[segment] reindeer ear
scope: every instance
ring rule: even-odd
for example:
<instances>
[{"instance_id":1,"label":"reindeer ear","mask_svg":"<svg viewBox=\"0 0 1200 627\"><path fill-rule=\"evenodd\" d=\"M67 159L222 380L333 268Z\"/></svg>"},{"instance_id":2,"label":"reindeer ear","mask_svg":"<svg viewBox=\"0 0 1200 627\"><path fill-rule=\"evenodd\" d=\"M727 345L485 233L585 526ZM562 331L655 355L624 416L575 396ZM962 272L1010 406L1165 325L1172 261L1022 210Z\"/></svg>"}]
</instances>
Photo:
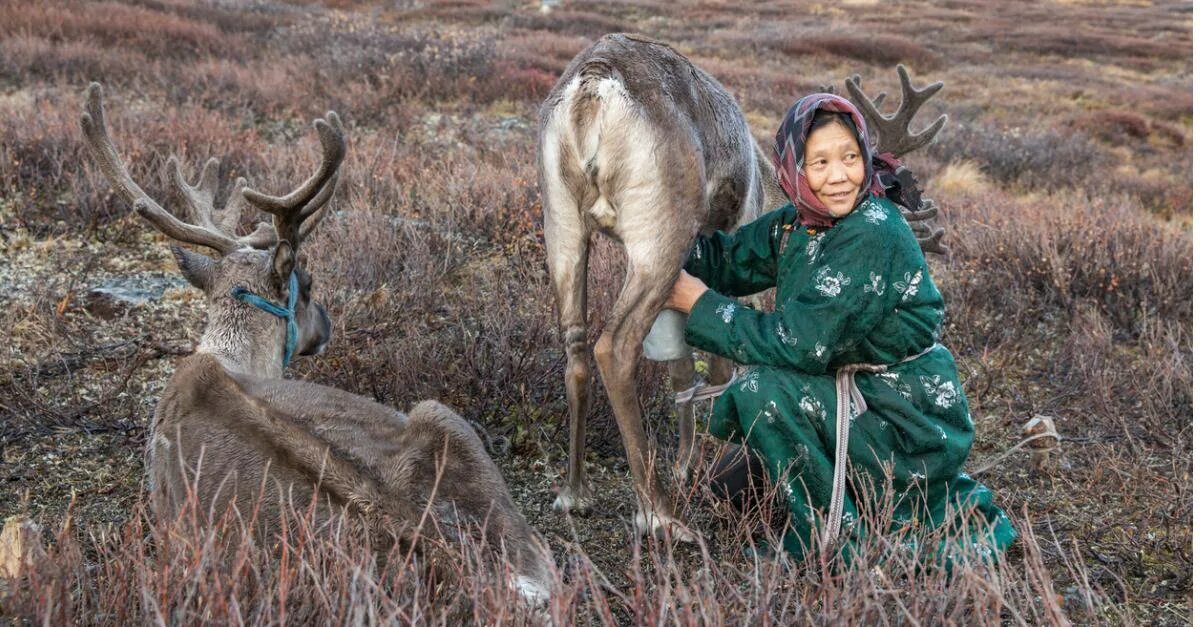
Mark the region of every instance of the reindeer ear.
<instances>
[{"instance_id":1,"label":"reindeer ear","mask_svg":"<svg viewBox=\"0 0 1200 627\"><path fill-rule=\"evenodd\" d=\"M273 269L275 277L281 284L286 283L296 266L296 257L294 249L288 241L282 240L277 245L274 253L273 262Z\"/></svg>"},{"instance_id":2,"label":"reindeer ear","mask_svg":"<svg viewBox=\"0 0 1200 627\"><path fill-rule=\"evenodd\" d=\"M216 262L206 255L192 252L179 246L172 246L171 250L183 275L190 284L203 291L207 292L211 284Z\"/></svg>"}]
</instances>

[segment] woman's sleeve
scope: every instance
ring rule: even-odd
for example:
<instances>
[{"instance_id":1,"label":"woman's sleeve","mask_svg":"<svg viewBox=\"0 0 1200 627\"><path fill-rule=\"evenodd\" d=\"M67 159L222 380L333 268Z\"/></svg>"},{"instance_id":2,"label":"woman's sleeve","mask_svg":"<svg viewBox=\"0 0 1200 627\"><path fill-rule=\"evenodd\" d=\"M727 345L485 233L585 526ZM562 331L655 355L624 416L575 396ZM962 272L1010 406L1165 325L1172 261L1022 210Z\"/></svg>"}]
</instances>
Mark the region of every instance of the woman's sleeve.
<instances>
[{"instance_id":1,"label":"woman's sleeve","mask_svg":"<svg viewBox=\"0 0 1200 627\"><path fill-rule=\"evenodd\" d=\"M684 269L718 292L733 296L743 296L757 293L774 287L777 273L778 246L784 225L790 224L794 218L794 210L790 205L769 213L729 234L717 231L710 236L699 236L694 242Z\"/></svg>"},{"instance_id":2,"label":"woman's sleeve","mask_svg":"<svg viewBox=\"0 0 1200 627\"><path fill-rule=\"evenodd\" d=\"M695 304L687 321L686 338L690 345L744 363L790 368L814 374L827 372L832 355L850 349L898 305L913 278L911 273L903 286L893 277L900 269L894 267L898 249L887 229L869 228L854 232L846 243L827 251L815 273L804 273L806 285L794 286L795 297L777 305L775 312L761 312L741 305L735 300L709 289Z\"/></svg>"}]
</instances>

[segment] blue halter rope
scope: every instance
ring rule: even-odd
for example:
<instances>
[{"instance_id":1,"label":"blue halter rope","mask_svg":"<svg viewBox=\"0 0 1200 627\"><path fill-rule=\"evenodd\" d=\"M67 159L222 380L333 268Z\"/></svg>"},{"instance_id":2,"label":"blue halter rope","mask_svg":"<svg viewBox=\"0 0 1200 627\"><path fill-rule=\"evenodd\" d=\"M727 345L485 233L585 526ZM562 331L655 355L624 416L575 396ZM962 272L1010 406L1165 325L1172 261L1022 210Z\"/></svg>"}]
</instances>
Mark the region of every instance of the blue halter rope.
<instances>
[{"instance_id":1,"label":"blue halter rope","mask_svg":"<svg viewBox=\"0 0 1200 627\"><path fill-rule=\"evenodd\" d=\"M286 340L283 361L283 366L286 370L298 341L298 327L295 316L295 312L298 294L298 280L296 275L293 271L289 277L287 304L286 308L267 300L243 287L236 287L231 290L231 297L251 305L277 317L286 320Z\"/></svg>"}]
</instances>

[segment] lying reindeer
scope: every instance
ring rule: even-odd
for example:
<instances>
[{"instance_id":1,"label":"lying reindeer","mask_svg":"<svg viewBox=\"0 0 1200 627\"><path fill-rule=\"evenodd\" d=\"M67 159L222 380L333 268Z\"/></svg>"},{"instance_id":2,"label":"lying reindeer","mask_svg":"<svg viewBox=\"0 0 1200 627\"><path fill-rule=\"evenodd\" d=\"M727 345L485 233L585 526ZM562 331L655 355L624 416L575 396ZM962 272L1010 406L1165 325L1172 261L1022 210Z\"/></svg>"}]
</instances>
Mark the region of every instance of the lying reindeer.
<instances>
[{"instance_id":1,"label":"lying reindeer","mask_svg":"<svg viewBox=\"0 0 1200 627\"><path fill-rule=\"evenodd\" d=\"M614 412L630 467L638 503L637 528L643 532L678 523L653 468L635 388L635 375L643 341L662 307L697 234L732 230L787 202L768 159L756 143L736 102L718 81L665 44L622 34L610 34L578 54L566 69L540 109L538 163L548 264L554 288L567 360L565 379L570 420L569 475L554 504L559 511L582 511L590 507L591 496L583 474L584 420L589 393L586 278L591 236L596 231L622 242L628 260L624 282L594 349L595 360ZM849 94L868 121L879 153L903 154L929 143L945 123L944 116L919 133L909 135L908 126L920 105L941 88L940 82L916 91L901 66L903 100L896 114L884 116L878 110L882 97L870 102L855 79L847 80ZM670 362L671 385L683 400L679 413L680 446L676 468L685 473L693 455L694 423L689 400L695 374L691 356ZM917 195L906 204L916 211L907 214L923 250L940 252L942 231L927 224L937 209ZM725 367L712 380L724 381L731 371Z\"/></svg>"},{"instance_id":2,"label":"lying reindeer","mask_svg":"<svg viewBox=\"0 0 1200 627\"><path fill-rule=\"evenodd\" d=\"M91 154L110 183L155 229L180 242L207 247L219 253L217 260L174 245L172 249L184 277L207 295L208 321L195 353L181 361L157 404L148 442L152 509L158 517L175 518L193 491L203 512L221 512L228 504L247 514L259 506L260 532L271 533L288 501L303 508L318 491L318 516L325 520L345 509L364 518L381 547L398 531L418 535L425 516L451 528L457 524L482 525L486 543L505 552L516 570L514 584L527 599L546 600L553 574L543 541L517 510L500 473L467 421L434 400L419 403L407 415L362 397L313 383L282 378L292 356L321 354L332 332L326 310L311 297L312 278L298 260L298 250L326 212L346 149L341 123L332 111L314 122L324 153L318 171L289 195L273 197L247 188L240 178L225 209L214 214L218 160L207 161L196 185L189 185L173 156L168 167L193 219L191 224L179 220L150 198L129 176L109 136L105 122L100 84L92 83L81 122ZM249 235L233 235L246 204L273 215L273 225L262 223Z\"/></svg>"}]
</instances>

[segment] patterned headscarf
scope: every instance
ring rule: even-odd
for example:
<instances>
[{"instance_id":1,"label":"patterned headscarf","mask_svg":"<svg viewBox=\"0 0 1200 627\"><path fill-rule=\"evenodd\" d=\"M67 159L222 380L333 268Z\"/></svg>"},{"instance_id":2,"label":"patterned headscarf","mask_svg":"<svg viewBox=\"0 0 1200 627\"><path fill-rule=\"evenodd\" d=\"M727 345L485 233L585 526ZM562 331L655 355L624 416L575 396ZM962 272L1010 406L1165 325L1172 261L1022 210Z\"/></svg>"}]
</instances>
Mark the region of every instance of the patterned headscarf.
<instances>
[{"instance_id":1,"label":"patterned headscarf","mask_svg":"<svg viewBox=\"0 0 1200 627\"><path fill-rule=\"evenodd\" d=\"M851 102L834 94L818 93L804 97L792 105L785 115L777 133L772 159L778 180L785 193L798 210L798 221L807 227L830 227L835 220L824 205L811 190L804 171L805 144L817 111L822 110L849 114L854 123L865 172L863 183L855 203L856 206L869 194L883 194L883 188L876 176L865 119Z\"/></svg>"}]
</instances>

